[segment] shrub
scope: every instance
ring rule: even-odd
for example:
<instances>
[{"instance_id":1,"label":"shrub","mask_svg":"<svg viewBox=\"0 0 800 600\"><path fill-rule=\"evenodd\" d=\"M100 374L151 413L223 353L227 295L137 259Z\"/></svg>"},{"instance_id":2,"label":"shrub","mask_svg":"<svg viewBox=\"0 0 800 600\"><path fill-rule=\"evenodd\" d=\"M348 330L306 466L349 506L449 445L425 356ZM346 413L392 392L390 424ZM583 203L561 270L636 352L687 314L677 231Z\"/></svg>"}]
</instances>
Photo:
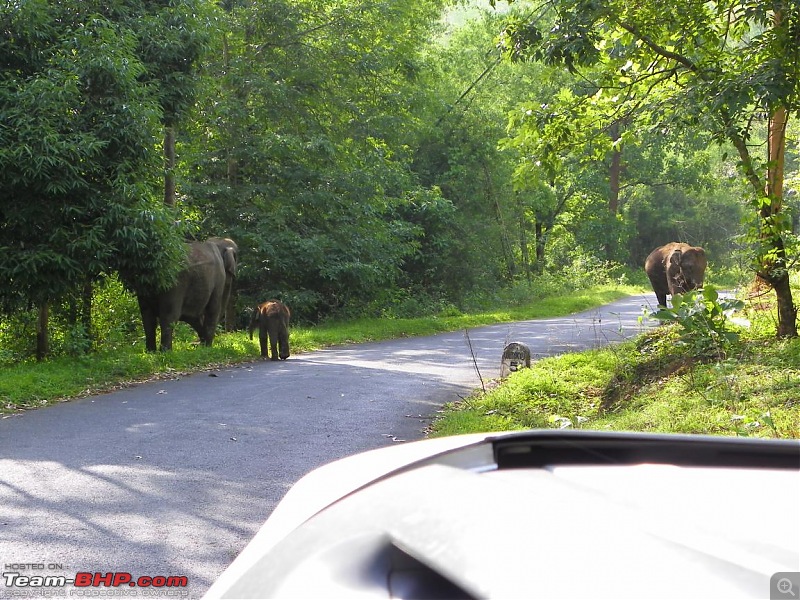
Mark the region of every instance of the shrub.
<instances>
[{"instance_id":1,"label":"shrub","mask_svg":"<svg viewBox=\"0 0 800 600\"><path fill-rule=\"evenodd\" d=\"M693 355L700 358L713 357L721 360L727 356L728 352L739 340L739 334L729 329L729 322L734 312L744 308L744 302L734 298L721 298L714 286L709 285L701 290L694 290L684 294L677 294L672 297L672 308L662 307L648 315L663 322L677 323L683 332L679 342L688 346L691 350Z\"/></svg>"}]
</instances>

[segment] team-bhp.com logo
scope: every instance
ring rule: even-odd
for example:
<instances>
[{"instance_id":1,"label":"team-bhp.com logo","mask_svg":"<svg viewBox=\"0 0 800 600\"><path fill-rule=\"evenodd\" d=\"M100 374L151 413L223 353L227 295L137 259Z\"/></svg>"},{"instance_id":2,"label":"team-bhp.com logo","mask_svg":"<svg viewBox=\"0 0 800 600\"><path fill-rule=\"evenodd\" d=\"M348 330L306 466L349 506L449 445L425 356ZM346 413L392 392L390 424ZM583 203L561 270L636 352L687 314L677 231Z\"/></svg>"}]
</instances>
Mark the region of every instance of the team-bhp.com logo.
<instances>
[{"instance_id":1,"label":"team-bhp.com logo","mask_svg":"<svg viewBox=\"0 0 800 600\"><path fill-rule=\"evenodd\" d=\"M188 578L184 576L142 576L134 578L132 574L127 572L110 572L106 573L94 572L77 572L74 577L67 577L63 575L37 574L22 573L18 571L7 571L2 573L3 580L7 587L23 588L59 588L71 585L77 588L119 587L158 588L184 588L188 586Z\"/></svg>"}]
</instances>

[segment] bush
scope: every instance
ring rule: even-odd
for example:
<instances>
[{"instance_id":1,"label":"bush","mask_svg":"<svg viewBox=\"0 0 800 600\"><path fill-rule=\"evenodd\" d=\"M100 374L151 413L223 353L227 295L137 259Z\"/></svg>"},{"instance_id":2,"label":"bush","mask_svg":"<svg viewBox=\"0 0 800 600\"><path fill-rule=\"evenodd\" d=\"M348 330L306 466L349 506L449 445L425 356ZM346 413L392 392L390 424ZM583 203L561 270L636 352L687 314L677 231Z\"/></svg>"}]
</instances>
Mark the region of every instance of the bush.
<instances>
[{"instance_id":1,"label":"bush","mask_svg":"<svg viewBox=\"0 0 800 600\"><path fill-rule=\"evenodd\" d=\"M684 332L679 342L688 346L695 357L724 359L733 345L739 341L739 334L728 328L729 321L735 311L744 309L744 301L732 298L721 298L714 286L709 285L701 290L694 290L684 294L677 294L672 297L672 308L663 307L648 316L664 322L677 323Z\"/></svg>"},{"instance_id":2,"label":"bush","mask_svg":"<svg viewBox=\"0 0 800 600\"><path fill-rule=\"evenodd\" d=\"M91 317L91 331L87 330L86 324L79 317L79 301L76 295L50 307L49 326L50 356L76 356L95 350L114 349L120 345L130 345L143 335L137 300L135 296L126 290L117 277L108 277L93 286ZM16 312L0 319L0 364L15 364L31 358L35 355L37 310L32 308Z\"/></svg>"},{"instance_id":3,"label":"bush","mask_svg":"<svg viewBox=\"0 0 800 600\"><path fill-rule=\"evenodd\" d=\"M138 303L135 295L125 289L119 279L115 276L106 279L95 287L92 308L92 325L94 337L97 345L103 348L110 349L119 344L132 344L134 339L144 335Z\"/></svg>"},{"instance_id":4,"label":"bush","mask_svg":"<svg viewBox=\"0 0 800 600\"><path fill-rule=\"evenodd\" d=\"M577 291L597 286L612 284L626 285L629 279L623 266L612 262L604 261L579 251L574 251L571 256L571 261L557 270L547 271L527 279L517 279L508 286L489 292L482 290L475 291L464 300L463 307L467 312L493 309L497 304L509 307L525 306L538 299L557 296L565 292Z\"/></svg>"},{"instance_id":5,"label":"bush","mask_svg":"<svg viewBox=\"0 0 800 600\"><path fill-rule=\"evenodd\" d=\"M10 365L20 362L33 356L36 331L36 311L29 310L27 311L19 311L9 316L4 316L0 321L0 365Z\"/></svg>"}]
</instances>

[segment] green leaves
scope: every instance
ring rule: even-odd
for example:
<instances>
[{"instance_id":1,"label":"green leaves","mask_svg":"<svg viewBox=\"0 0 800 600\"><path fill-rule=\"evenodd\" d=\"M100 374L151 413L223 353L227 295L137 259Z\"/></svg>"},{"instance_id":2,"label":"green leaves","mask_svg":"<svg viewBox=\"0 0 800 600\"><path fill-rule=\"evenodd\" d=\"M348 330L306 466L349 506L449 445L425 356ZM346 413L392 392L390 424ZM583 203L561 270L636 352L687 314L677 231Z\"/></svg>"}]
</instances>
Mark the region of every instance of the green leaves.
<instances>
[{"instance_id":1,"label":"green leaves","mask_svg":"<svg viewBox=\"0 0 800 600\"><path fill-rule=\"evenodd\" d=\"M198 82L198 63L209 45L216 14L213 4L200 0L180 0L168 3L154 2L144 11L134 17L138 43L136 51L142 62L146 73L146 80L155 84L154 89L162 110L162 118L165 126L173 126L185 116L196 100L196 89Z\"/></svg>"},{"instance_id":2,"label":"green leaves","mask_svg":"<svg viewBox=\"0 0 800 600\"><path fill-rule=\"evenodd\" d=\"M175 217L162 212L153 196L160 166L155 148L161 114L154 88L141 83L146 71L138 53L137 21L125 19L129 3L117 1L101 5L91 2L27 2L0 10L0 17L7 33L0 44L0 62L14 66L0 77L0 113L5 126L0 131L0 305L8 311L18 303L56 301L88 282L118 270L129 283L157 285L172 273L169 260L179 261L174 244L181 239L173 224Z\"/></svg>"},{"instance_id":3,"label":"green leaves","mask_svg":"<svg viewBox=\"0 0 800 600\"><path fill-rule=\"evenodd\" d=\"M555 0L542 4L538 13L511 21L506 31L505 48L513 57L536 60L549 65L559 65L580 76L571 86L576 100L561 97L548 104L548 112L533 118L511 120L516 147L524 148L525 164L519 168L525 182L543 176L556 181L568 163L588 157L597 162L633 143L649 143L648 137L702 130L716 142L732 146L738 154L756 213L758 243L754 247L760 273L783 273L772 282L779 296L779 335L796 336L793 304L785 266L791 262L784 239L792 229L787 221L780 218L782 186L773 184L781 179L784 166L783 115L800 107L800 78L796 75L800 57L800 8L794 3L766 3L755 0L727 0L711 3L680 0L671 3L624 0ZM766 149L766 162L753 154ZM613 140L610 145L602 141L606 132ZM612 133L617 126L628 136ZM537 109L527 105L534 116Z\"/></svg>"},{"instance_id":4,"label":"green leaves","mask_svg":"<svg viewBox=\"0 0 800 600\"><path fill-rule=\"evenodd\" d=\"M739 340L738 334L727 326L732 322L734 313L744 308L744 302L734 298L721 298L714 286L708 285L701 290L691 291L684 294L677 294L672 297L672 308L663 307L647 315L663 322L678 324L683 331L682 342L689 346L694 356L724 358L728 352ZM737 318L736 325L747 326L747 320Z\"/></svg>"},{"instance_id":5,"label":"green leaves","mask_svg":"<svg viewBox=\"0 0 800 600\"><path fill-rule=\"evenodd\" d=\"M422 120L430 106L427 88L419 82L425 46L437 26L442 0L407 0L365 3L273 0L227 7L207 61L205 87L182 154L188 179L184 186L186 201L198 218L195 226L205 232L225 231L240 243L246 256L238 280L239 289L261 300L275 294L287 299L299 319L317 319L335 310L355 310L402 282L417 254L424 233L441 227L435 212L417 211L416 200L436 207L437 193L416 179L411 164ZM415 220L423 213L433 221L429 228Z\"/></svg>"}]
</instances>

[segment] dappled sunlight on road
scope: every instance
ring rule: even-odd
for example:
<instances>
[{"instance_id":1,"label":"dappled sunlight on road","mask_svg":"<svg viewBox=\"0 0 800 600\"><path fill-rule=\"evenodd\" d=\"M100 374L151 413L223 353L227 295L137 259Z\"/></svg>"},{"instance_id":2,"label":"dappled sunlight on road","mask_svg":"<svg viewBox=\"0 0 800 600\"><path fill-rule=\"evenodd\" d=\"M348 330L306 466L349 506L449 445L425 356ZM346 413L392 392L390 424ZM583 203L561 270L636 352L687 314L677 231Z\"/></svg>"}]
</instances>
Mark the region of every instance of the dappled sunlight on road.
<instances>
[{"instance_id":1,"label":"dappled sunlight on road","mask_svg":"<svg viewBox=\"0 0 800 600\"><path fill-rule=\"evenodd\" d=\"M605 308L563 318L503 324L431 336L336 347L292 356L287 362L260 361L146 384L14 415L0 421L0 529L6 561L60 563L73 571L124 571L139 575L188 575L191 597L198 597L242 549L292 484L308 471L335 459L421 437L443 404L462 398L498 374L503 347L513 341L527 344L534 359L571 349L594 348L621 340L643 330L639 320L646 297L633 297Z\"/></svg>"}]
</instances>

